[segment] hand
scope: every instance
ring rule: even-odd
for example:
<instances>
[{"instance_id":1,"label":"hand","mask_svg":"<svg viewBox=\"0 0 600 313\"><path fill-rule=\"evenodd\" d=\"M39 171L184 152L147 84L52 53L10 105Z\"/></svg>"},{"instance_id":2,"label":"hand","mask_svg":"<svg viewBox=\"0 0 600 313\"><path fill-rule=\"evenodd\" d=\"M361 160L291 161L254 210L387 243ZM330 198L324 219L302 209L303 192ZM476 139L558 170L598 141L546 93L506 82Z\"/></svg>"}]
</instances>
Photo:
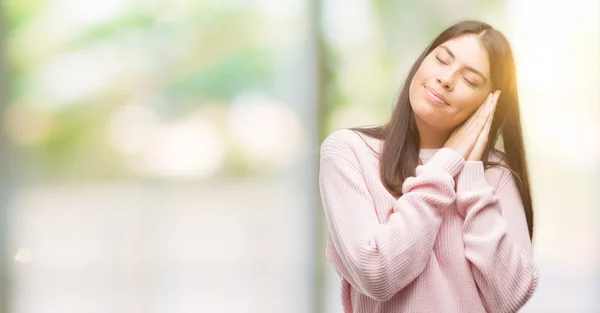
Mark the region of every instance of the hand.
<instances>
[{"instance_id":1,"label":"hand","mask_svg":"<svg viewBox=\"0 0 600 313\"><path fill-rule=\"evenodd\" d=\"M475 145L468 156L466 160L473 161L481 161L486 145L487 147L489 133L493 120L497 102L501 92L497 91L492 96L491 107L486 123L480 133Z\"/></svg>"},{"instance_id":2,"label":"hand","mask_svg":"<svg viewBox=\"0 0 600 313\"><path fill-rule=\"evenodd\" d=\"M476 144L480 141L479 138L485 127L488 123L489 118L489 125L493 116L493 111L500 92L498 91L493 94L489 94L484 102L469 119L456 129L453 132L450 137L446 142L444 146L453 150L460 154L467 160ZM484 136L487 141L487 134ZM473 155L472 158L477 156Z\"/></svg>"}]
</instances>

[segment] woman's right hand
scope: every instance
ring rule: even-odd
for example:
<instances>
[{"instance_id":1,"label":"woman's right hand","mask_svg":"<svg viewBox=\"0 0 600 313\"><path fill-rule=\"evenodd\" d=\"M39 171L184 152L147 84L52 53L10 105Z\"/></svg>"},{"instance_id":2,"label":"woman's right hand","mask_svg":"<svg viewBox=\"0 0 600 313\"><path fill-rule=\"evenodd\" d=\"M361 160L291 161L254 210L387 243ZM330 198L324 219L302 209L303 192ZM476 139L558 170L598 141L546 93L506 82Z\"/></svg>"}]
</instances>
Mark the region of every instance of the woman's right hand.
<instances>
[{"instance_id":1,"label":"woman's right hand","mask_svg":"<svg viewBox=\"0 0 600 313\"><path fill-rule=\"evenodd\" d=\"M492 113L498 97L499 95L499 91L497 91L492 94L490 93L482 105L462 125L455 129L445 144L444 147L452 149L464 157L465 161L476 143L481 132L488 121L488 117Z\"/></svg>"}]
</instances>

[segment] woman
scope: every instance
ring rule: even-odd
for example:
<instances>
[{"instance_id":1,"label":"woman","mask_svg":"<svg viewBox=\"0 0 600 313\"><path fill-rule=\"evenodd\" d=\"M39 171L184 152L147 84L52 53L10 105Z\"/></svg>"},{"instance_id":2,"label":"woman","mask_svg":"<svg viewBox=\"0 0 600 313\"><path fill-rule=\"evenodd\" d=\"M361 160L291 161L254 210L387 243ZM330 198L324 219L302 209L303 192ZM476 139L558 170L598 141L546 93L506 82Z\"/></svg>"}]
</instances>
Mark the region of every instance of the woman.
<instances>
[{"instance_id":1,"label":"woman","mask_svg":"<svg viewBox=\"0 0 600 313\"><path fill-rule=\"evenodd\" d=\"M515 66L510 46L502 34L487 24L475 21L465 21L452 26L440 34L416 61L405 82L390 120L383 127L333 131L321 145L320 188L329 233L327 255L342 279L342 298L345 311L362 313L435 312L445 313L516 312L531 298L537 286L538 273L532 257L533 213L520 119ZM504 152L495 149L500 134Z\"/></svg>"}]
</instances>

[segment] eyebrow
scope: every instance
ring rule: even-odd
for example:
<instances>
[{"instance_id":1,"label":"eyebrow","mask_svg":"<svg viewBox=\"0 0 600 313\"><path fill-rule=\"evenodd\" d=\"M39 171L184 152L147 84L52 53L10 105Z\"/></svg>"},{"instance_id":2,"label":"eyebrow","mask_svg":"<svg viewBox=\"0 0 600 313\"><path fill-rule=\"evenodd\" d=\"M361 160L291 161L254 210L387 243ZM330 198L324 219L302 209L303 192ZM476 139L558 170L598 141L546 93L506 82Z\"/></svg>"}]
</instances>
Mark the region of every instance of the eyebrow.
<instances>
[{"instance_id":1,"label":"eyebrow","mask_svg":"<svg viewBox=\"0 0 600 313\"><path fill-rule=\"evenodd\" d=\"M473 72L481 77L484 81L484 82L488 80L487 79L484 74L480 71L472 67L467 65L465 68L470 71ZM453 59L455 59L455 55L453 53L449 48L444 45L439 46L444 49L450 56Z\"/></svg>"}]
</instances>

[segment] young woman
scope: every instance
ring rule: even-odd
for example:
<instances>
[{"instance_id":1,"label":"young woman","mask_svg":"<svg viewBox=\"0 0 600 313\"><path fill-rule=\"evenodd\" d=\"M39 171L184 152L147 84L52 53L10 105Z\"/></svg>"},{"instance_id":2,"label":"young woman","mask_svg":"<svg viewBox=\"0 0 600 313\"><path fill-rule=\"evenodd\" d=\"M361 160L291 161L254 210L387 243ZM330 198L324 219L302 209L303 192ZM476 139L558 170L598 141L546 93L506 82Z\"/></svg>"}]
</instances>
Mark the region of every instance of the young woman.
<instances>
[{"instance_id":1,"label":"young woman","mask_svg":"<svg viewBox=\"0 0 600 313\"><path fill-rule=\"evenodd\" d=\"M489 25L478 21L465 21L454 25L442 32L420 56L409 73L389 122L380 127L336 130L328 136L321 146L320 173L320 189L329 233L327 256L342 278L342 299L345 312L368 313L445 313L516 312L532 297L537 285L538 273L532 257L533 212L520 118L515 66L510 45L503 35ZM501 135L503 152L495 148Z\"/></svg>"}]
</instances>

